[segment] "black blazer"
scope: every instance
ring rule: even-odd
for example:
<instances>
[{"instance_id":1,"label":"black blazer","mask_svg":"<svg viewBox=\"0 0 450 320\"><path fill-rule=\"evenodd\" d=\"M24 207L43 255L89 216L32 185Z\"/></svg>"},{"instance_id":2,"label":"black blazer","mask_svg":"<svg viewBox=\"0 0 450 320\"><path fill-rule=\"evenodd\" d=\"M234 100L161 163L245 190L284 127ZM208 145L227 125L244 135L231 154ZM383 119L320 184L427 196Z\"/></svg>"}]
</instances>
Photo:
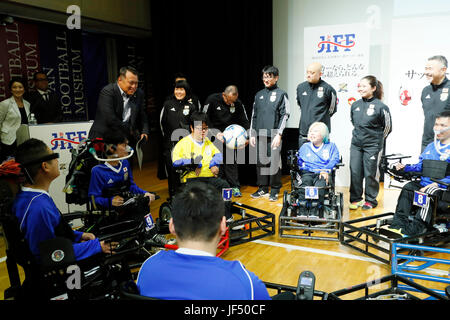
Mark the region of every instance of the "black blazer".
<instances>
[{"instance_id":1,"label":"black blazer","mask_svg":"<svg viewBox=\"0 0 450 320\"><path fill-rule=\"evenodd\" d=\"M123 98L117 83L111 83L104 87L101 91L99 96L95 119L89 133L89 139L103 137L106 132L110 129L120 129L127 135L128 139L139 139L140 134L149 134L149 125L145 105L144 92L138 88L134 95L129 98L128 104L131 108L131 112L129 121L125 123L122 121L123 107Z\"/></svg>"},{"instance_id":2,"label":"black blazer","mask_svg":"<svg viewBox=\"0 0 450 320\"><path fill-rule=\"evenodd\" d=\"M63 121L63 117L62 108L58 96L54 93L50 91L49 97L49 101L45 101L41 94L37 91L30 91L25 95L25 99L30 102L30 113L34 113L38 124L49 123L57 123Z\"/></svg>"}]
</instances>

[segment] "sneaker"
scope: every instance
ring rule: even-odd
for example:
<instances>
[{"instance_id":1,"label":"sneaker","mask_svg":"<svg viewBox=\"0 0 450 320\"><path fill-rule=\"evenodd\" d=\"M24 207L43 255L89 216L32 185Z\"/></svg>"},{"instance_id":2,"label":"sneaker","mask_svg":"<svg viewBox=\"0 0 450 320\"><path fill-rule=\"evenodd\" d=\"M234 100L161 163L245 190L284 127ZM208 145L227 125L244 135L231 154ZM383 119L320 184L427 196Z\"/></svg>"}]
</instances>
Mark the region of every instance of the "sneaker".
<instances>
[{"instance_id":1,"label":"sneaker","mask_svg":"<svg viewBox=\"0 0 450 320\"><path fill-rule=\"evenodd\" d=\"M242 197L242 194L239 188L235 187L237 188L232 188L232 192L234 197Z\"/></svg>"},{"instance_id":2,"label":"sneaker","mask_svg":"<svg viewBox=\"0 0 450 320\"><path fill-rule=\"evenodd\" d=\"M268 192L261 188L259 188L255 193L251 194L251 197L255 199L263 197L267 197L269 194Z\"/></svg>"},{"instance_id":3,"label":"sneaker","mask_svg":"<svg viewBox=\"0 0 450 320\"><path fill-rule=\"evenodd\" d=\"M226 220L227 225L228 224L231 223L235 221L233 216L232 216Z\"/></svg>"},{"instance_id":4,"label":"sneaker","mask_svg":"<svg viewBox=\"0 0 450 320\"><path fill-rule=\"evenodd\" d=\"M171 238L167 240L167 244L170 245L175 245L177 242L176 238Z\"/></svg>"},{"instance_id":5,"label":"sneaker","mask_svg":"<svg viewBox=\"0 0 450 320\"><path fill-rule=\"evenodd\" d=\"M374 205L368 202L365 202L363 206L362 207L363 210L367 210L371 209L375 207Z\"/></svg>"},{"instance_id":6,"label":"sneaker","mask_svg":"<svg viewBox=\"0 0 450 320\"><path fill-rule=\"evenodd\" d=\"M358 209L358 207L362 207L364 204L364 200L362 200L358 202L353 202L349 205L349 209L354 210Z\"/></svg>"},{"instance_id":7,"label":"sneaker","mask_svg":"<svg viewBox=\"0 0 450 320\"><path fill-rule=\"evenodd\" d=\"M278 200L278 196L279 194L275 191L271 191L270 193L269 200L274 202Z\"/></svg>"},{"instance_id":8,"label":"sneaker","mask_svg":"<svg viewBox=\"0 0 450 320\"><path fill-rule=\"evenodd\" d=\"M167 242L169 242L164 235L160 234L155 234L152 238L151 240L157 244L163 245L170 244Z\"/></svg>"}]
</instances>

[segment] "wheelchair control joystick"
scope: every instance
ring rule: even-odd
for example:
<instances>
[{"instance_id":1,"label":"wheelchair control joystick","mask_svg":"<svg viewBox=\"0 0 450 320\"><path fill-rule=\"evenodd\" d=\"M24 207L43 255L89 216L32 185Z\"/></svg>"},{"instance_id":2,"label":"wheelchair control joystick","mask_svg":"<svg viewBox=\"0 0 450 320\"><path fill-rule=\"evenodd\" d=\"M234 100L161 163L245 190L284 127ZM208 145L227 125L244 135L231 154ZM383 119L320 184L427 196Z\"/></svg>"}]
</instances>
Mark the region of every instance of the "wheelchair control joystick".
<instances>
[{"instance_id":1,"label":"wheelchair control joystick","mask_svg":"<svg viewBox=\"0 0 450 320\"><path fill-rule=\"evenodd\" d=\"M315 287L315 276L312 272L308 271L303 271L300 275L298 281L296 296L298 300L313 300L314 293Z\"/></svg>"}]
</instances>

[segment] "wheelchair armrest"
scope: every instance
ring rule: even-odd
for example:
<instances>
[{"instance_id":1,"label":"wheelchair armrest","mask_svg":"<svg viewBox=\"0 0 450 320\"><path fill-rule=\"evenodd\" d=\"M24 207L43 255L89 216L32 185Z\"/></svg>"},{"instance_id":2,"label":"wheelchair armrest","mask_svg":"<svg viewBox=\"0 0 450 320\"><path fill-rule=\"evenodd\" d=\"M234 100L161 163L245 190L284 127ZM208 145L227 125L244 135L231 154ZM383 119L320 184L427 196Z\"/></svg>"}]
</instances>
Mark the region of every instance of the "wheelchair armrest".
<instances>
[{"instance_id":1,"label":"wheelchair armrest","mask_svg":"<svg viewBox=\"0 0 450 320\"><path fill-rule=\"evenodd\" d=\"M437 183L441 185L444 185L447 189L448 190L450 186L450 183L443 182L442 180L436 179L430 177L430 180Z\"/></svg>"},{"instance_id":2,"label":"wheelchair armrest","mask_svg":"<svg viewBox=\"0 0 450 320\"><path fill-rule=\"evenodd\" d=\"M409 180L409 181L414 180L420 177L421 176L421 172L405 172L404 169L398 170L393 167L392 168L386 167L384 169L385 173L386 172L397 181L402 182Z\"/></svg>"},{"instance_id":3,"label":"wheelchair armrest","mask_svg":"<svg viewBox=\"0 0 450 320\"><path fill-rule=\"evenodd\" d=\"M101 227L99 231L101 233L97 237L100 241L105 240L109 240L126 236L132 235L139 231L142 227L142 222L137 222L134 220L126 220L124 221L116 222L116 223Z\"/></svg>"},{"instance_id":4,"label":"wheelchair armrest","mask_svg":"<svg viewBox=\"0 0 450 320\"><path fill-rule=\"evenodd\" d=\"M175 171L179 173L179 174L191 172L196 170L198 166L198 164L185 164L187 165L183 165L176 167L175 166Z\"/></svg>"},{"instance_id":5,"label":"wheelchair armrest","mask_svg":"<svg viewBox=\"0 0 450 320\"><path fill-rule=\"evenodd\" d=\"M399 162L401 162L401 160L406 158L411 158L411 156L405 156L401 154L389 154L391 155L387 155L381 156L381 161L394 160L400 160Z\"/></svg>"},{"instance_id":6,"label":"wheelchair armrest","mask_svg":"<svg viewBox=\"0 0 450 320\"><path fill-rule=\"evenodd\" d=\"M160 300L158 299L140 295L140 293L135 282L130 280L131 281L122 282L120 285L120 294L122 299L127 300Z\"/></svg>"},{"instance_id":7,"label":"wheelchair armrest","mask_svg":"<svg viewBox=\"0 0 450 320\"><path fill-rule=\"evenodd\" d=\"M62 214L62 216L65 221L69 221L81 218L85 215L86 215L86 212L80 211L76 211L78 212L68 213Z\"/></svg>"},{"instance_id":8,"label":"wheelchair armrest","mask_svg":"<svg viewBox=\"0 0 450 320\"><path fill-rule=\"evenodd\" d=\"M341 162L337 164L336 165L333 169L334 170L336 170L341 167L345 166L345 164Z\"/></svg>"}]
</instances>

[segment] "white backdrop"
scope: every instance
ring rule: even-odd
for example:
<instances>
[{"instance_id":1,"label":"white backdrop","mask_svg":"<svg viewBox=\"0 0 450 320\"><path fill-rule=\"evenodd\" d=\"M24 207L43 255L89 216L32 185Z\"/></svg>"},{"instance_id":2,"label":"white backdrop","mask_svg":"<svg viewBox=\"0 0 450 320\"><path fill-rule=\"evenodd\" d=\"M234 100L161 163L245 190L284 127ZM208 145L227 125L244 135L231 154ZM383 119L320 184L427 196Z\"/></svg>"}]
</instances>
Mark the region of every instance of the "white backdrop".
<instances>
[{"instance_id":1,"label":"white backdrop","mask_svg":"<svg viewBox=\"0 0 450 320\"><path fill-rule=\"evenodd\" d=\"M336 180L336 186L349 186L350 182L349 167L349 152L353 127L350 120L350 107L352 103L361 98L356 89L360 79L368 74L369 64L370 34L369 30L365 24L347 24L343 25L310 27L304 29L304 69L312 62L320 62L323 66L323 74L322 79L331 85L336 91L338 100L337 111L331 118L331 131L330 138L338 147L345 166L337 171ZM294 96L290 99L294 103Z\"/></svg>"},{"instance_id":2,"label":"white backdrop","mask_svg":"<svg viewBox=\"0 0 450 320\"><path fill-rule=\"evenodd\" d=\"M60 154L59 162L60 170L60 176L53 181L50 187L49 192L59 210L63 213L73 212L73 211L86 209L85 206L73 205L68 205L65 200L65 193L62 191L65 185L65 179L68 173L69 165L72 157L70 150L76 146L75 143L87 138L92 122L78 122L43 125L29 125L29 132L30 138L35 138L43 141L56 153Z\"/></svg>"},{"instance_id":3,"label":"white backdrop","mask_svg":"<svg viewBox=\"0 0 450 320\"><path fill-rule=\"evenodd\" d=\"M443 37L443 30L450 30L450 16L431 17L400 19L393 20L392 25L390 83L388 102L392 116L393 130L387 141L386 154L399 153L413 157L408 162L415 163L420 153L424 119L421 100L421 93L424 87L428 85L424 72L425 65L428 58L435 55L443 55L450 59L450 43L447 37Z\"/></svg>"}]
</instances>

